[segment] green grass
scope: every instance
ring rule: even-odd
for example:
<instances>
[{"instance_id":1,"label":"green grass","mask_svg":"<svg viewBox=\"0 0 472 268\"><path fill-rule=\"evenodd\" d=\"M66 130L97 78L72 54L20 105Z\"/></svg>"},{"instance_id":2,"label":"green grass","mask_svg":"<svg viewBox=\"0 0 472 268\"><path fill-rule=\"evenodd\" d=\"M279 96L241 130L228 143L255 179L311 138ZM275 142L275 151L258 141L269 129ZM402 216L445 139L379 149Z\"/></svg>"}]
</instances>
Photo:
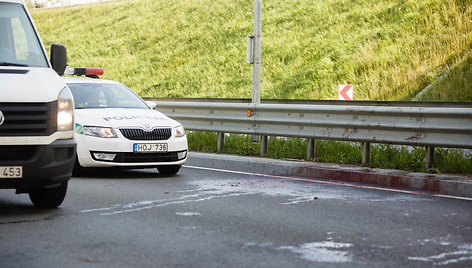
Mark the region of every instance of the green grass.
<instances>
[{"instance_id":1,"label":"green grass","mask_svg":"<svg viewBox=\"0 0 472 268\"><path fill-rule=\"evenodd\" d=\"M438 100L454 102L456 101L463 102L470 101L470 96L472 96L472 54L469 53L465 58L450 69L439 79L433 83L430 90L419 98L418 100L425 101L433 101Z\"/></svg>"},{"instance_id":2,"label":"green grass","mask_svg":"<svg viewBox=\"0 0 472 268\"><path fill-rule=\"evenodd\" d=\"M400 146L381 144L371 144L371 161L367 167L393 169L420 172L443 173L472 174L472 152L468 150L435 148L435 160L432 168L426 170L424 161L425 157L425 149L422 147L416 147ZM362 161L362 152L361 145L357 143L334 141L316 140L316 157L310 161L342 164L361 165ZM272 158L305 160L307 155L307 143L306 139L293 138L270 138L268 144L268 152L263 156ZM225 138L225 144L220 153L234 154L248 156L260 156L260 143L252 141L250 135L227 135ZM189 150L205 152L217 153L217 134L206 132L188 132Z\"/></svg>"},{"instance_id":3,"label":"green grass","mask_svg":"<svg viewBox=\"0 0 472 268\"><path fill-rule=\"evenodd\" d=\"M426 87L430 88L419 100L472 102L472 0L273 0L262 2L262 99L337 99L337 84L353 84L355 100L411 100ZM106 70L103 78L122 82L143 97L251 98L252 80L252 65L246 64L246 35L253 33L253 1L235 0L128 0L78 6L32 10L32 15L47 49L53 42L67 45L70 66L85 67L102 67ZM424 169L424 149L384 145L373 145L371 166L418 171L464 173L471 174L472 156L466 151L438 148L435 152L435 167L429 171ZM317 140L317 155L315 161L359 165L361 161L361 147L353 143ZM271 139L266 157L304 159L306 155L306 139ZM260 155L260 145L251 141L250 136L232 135L227 137L223 152L245 155ZM189 132L189 145L192 150L216 152L216 134Z\"/></svg>"},{"instance_id":4,"label":"green grass","mask_svg":"<svg viewBox=\"0 0 472 268\"><path fill-rule=\"evenodd\" d=\"M439 83L427 99L437 101L472 101L472 86L470 78L470 53L472 49L472 0L334 0L296 1L273 0L262 2L262 98L301 99L337 99L337 84L353 83L355 100L409 100L448 71L456 69L444 83ZM143 97L188 97L251 98L252 66L245 63L246 51L246 35L253 32L253 1L235 0L129 0L77 6L32 10L32 14L45 44L62 43L67 46L70 66L104 67L105 78L119 81L127 85Z\"/></svg>"}]
</instances>

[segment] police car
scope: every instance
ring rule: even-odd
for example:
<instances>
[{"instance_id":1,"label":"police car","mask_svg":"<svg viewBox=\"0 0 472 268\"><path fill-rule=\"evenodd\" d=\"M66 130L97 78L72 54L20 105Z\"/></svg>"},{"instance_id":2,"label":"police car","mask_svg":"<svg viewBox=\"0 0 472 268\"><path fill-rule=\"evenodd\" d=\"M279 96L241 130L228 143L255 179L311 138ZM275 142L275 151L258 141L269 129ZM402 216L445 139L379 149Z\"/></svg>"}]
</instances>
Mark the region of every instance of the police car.
<instances>
[{"instance_id":1,"label":"police car","mask_svg":"<svg viewBox=\"0 0 472 268\"><path fill-rule=\"evenodd\" d=\"M156 167L160 174L176 174L186 160L188 148L186 133L183 126L178 122L155 110L155 103L143 100L131 90L122 84L114 81L90 78L70 77L63 77L64 80L70 89L74 98L75 114L75 128L77 143L77 159L74 174L78 173L86 168L97 167L114 167L143 168ZM67 74L82 75L93 77L103 74L103 69L81 68L70 68Z\"/></svg>"}]
</instances>

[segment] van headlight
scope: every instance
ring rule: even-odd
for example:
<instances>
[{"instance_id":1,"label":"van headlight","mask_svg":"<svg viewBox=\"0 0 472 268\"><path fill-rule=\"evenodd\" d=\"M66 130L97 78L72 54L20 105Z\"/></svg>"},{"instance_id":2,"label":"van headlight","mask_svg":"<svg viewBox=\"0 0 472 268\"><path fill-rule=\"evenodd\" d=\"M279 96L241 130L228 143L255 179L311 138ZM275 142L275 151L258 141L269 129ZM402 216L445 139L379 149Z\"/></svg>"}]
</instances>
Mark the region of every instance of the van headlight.
<instances>
[{"instance_id":1,"label":"van headlight","mask_svg":"<svg viewBox=\"0 0 472 268\"><path fill-rule=\"evenodd\" d=\"M176 138L183 137L187 134L186 133L184 128L181 124L180 126L174 128L175 130L175 136Z\"/></svg>"},{"instance_id":2,"label":"van headlight","mask_svg":"<svg viewBox=\"0 0 472 268\"><path fill-rule=\"evenodd\" d=\"M74 106L73 97L68 87L64 87L66 88L62 89L58 96L57 122L57 131L73 131L74 115Z\"/></svg>"}]
</instances>

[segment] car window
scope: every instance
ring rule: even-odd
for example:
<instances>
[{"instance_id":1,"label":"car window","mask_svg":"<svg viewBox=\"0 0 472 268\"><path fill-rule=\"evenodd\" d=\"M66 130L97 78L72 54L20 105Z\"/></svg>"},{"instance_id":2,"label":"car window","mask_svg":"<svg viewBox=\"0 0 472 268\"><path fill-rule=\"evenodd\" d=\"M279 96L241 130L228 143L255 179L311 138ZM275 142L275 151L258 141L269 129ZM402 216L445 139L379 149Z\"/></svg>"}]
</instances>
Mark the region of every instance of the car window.
<instances>
[{"instance_id":1,"label":"car window","mask_svg":"<svg viewBox=\"0 0 472 268\"><path fill-rule=\"evenodd\" d=\"M74 97L75 109L94 108L133 108L148 109L148 107L143 100L128 88L121 84L93 83L67 83Z\"/></svg>"}]
</instances>

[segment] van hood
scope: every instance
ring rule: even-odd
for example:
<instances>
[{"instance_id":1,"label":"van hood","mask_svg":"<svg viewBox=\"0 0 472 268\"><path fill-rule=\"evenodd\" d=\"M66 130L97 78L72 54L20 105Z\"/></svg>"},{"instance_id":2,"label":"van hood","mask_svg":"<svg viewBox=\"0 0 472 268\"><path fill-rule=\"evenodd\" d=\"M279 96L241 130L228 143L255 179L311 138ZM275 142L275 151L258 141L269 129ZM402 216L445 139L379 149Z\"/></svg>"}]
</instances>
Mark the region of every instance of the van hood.
<instances>
[{"instance_id":1,"label":"van hood","mask_svg":"<svg viewBox=\"0 0 472 268\"><path fill-rule=\"evenodd\" d=\"M164 127L175 127L181 125L178 122L155 110L149 109L136 109L114 108L100 108L96 109L75 109L75 117L76 123L85 126L94 126L118 128L139 128L148 129Z\"/></svg>"},{"instance_id":2,"label":"van hood","mask_svg":"<svg viewBox=\"0 0 472 268\"><path fill-rule=\"evenodd\" d=\"M49 102L57 100L59 92L67 86L52 68L31 67L0 67L0 102Z\"/></svg>"}]
</instances>

